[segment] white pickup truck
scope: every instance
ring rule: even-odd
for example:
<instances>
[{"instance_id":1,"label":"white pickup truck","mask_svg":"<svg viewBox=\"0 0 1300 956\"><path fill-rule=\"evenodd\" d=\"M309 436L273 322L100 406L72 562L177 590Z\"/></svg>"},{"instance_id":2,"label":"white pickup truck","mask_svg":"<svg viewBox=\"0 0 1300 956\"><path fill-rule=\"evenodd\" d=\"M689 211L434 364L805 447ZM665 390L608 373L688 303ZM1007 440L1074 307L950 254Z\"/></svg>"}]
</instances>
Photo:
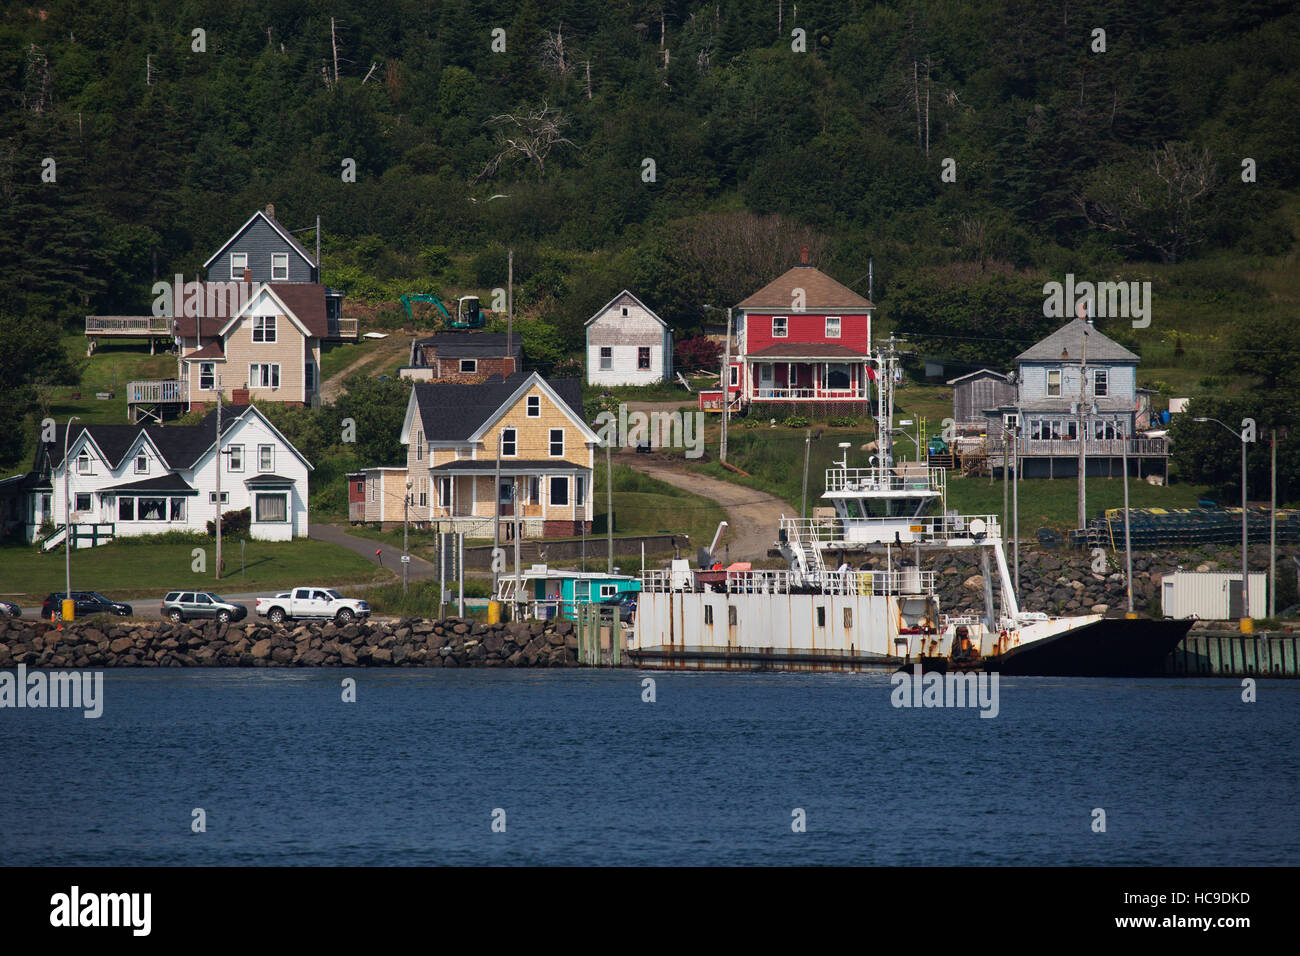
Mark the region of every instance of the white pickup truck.
<instances>
[{"instance_id":1,"label":"white pickup truck","mask_svg":"<svg viewBox=\"0 0 1300 956\"><path fill-rule=\"evenodd\" d=\"M368 602L344 597L337 591L329 588L301 587L266 598L258 598L256 606L257 614L276 624L293 619L332 619L344 626L357 618L367 618L371 615Z\"/></svg>"}]
</instances>

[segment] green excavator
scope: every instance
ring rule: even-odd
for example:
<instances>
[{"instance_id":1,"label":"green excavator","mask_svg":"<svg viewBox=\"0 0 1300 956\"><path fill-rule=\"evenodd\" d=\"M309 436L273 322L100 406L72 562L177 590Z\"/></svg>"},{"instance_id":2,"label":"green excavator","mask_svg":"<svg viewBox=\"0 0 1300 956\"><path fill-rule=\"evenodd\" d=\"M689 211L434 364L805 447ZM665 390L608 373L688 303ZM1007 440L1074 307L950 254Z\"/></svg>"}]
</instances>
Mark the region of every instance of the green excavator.
<instances>
[{"instance_id":1,"label":"green excavator","mask_svg":"<svg viewBox=\"0 0 1300 956\"><path fill-rule=\"evenodd\" d=\"M429 293L408 293L401 296L401 303L409 322L414 322L411 306L412 301L432 304L443 317L445 327L451 329L482 329L485 325L485 320L481 311L478 296L461 296L456 303L457 311L454 319L437 295Z\"/></svg>"}]
</instances>

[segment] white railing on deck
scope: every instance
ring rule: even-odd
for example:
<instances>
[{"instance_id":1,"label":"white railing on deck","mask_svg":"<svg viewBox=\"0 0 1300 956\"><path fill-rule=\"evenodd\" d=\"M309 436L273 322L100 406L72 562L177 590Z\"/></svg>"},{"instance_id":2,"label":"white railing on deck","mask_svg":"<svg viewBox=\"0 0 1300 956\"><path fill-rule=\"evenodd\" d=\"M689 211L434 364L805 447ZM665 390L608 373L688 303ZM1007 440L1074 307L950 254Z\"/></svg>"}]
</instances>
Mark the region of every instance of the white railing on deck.
<instances>
[{"instance_id":1,"label":"white railing on deck","mask_svg":"<svg viewBox=\"0 0 1300 956\"><path fill-rule=\"evenodd\" d=\"M166 402L176 403L184 401L184 380L159 380L157 381L135 381L127 384L127 395L128 403Z\"/></svg>"},{"instance_id":2,"label":"white railing on deck","mask_svg":"<svg viewBox=\"0 0 1300 956\"><path fill-rule=\"evenodd\" d=\"M804 519L782 517L779 528L786 534L786 541L808 543L813 542L833 546L838 542L850 540L845 531L844 524L852 528L878 528L886 531L896 528L925 541L944 541L973 539L972 522L977 519L985 522L981 540L1001 537L1000 521L996 515L971 515L951 516L946 515L908 518L901 516L884 518L852 519L846 522L837 517Z\"/></svg>"},{"instance_id":3,"label":"white railing on deck","mask_svg":"<svg viewBox=\"0 0 1300 956\"><path fill-rule=\"evenodd\" d=\"M174 316L85 316L85 333L89 335L95 334L100 335L172 335L174 328Z\"/></svg>"},{"instance_id":4,"label":"white railing on deck","mask_svg":"<svg viewBox=\"0 0 1300 956\"><path fill-rule=\"evenodd\" d=\"M918 470L900 475L891 470L876 468L836 468L825 470L825 487L827 492L864 491L924 491L929 490L942 493L945 487L946 473L941 469L926 469L924 473Z\"/></svg>"},{"instance_id":5,"label":"white railing on deck","mask_svg":"<svg viewBox=\"0 0 1300 956\"><path fill-rule=\"evenodd\" d=\"M935 585L935 571L908 569L890 571L845 569L824 571L820 581L810 582L796 572L779 570L723 571L723 580L702 582L696 574L690 576L684 589L696 592L721 588L730 594L790 594L815 586L822 593L832 595L878 595L932 593ZM642 593L663 593L675 590L673 586L674 574L668 570L646 570L641 575Z\"/></svg>"}]
</instances>

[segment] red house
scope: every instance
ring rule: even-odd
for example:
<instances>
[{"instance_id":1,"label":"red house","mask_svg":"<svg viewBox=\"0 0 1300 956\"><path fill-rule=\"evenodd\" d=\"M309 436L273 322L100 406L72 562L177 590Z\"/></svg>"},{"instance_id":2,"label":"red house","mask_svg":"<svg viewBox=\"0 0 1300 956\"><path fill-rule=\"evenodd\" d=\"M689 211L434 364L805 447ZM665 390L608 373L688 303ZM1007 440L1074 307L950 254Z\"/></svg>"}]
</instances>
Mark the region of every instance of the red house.
<instances>
[{"instance_id":1,"label":"red house","mask_svg":"<svg viewBox=\"0 0 1300 956\"><path fill-rule=\"evenodd\" d=\"M874 376L870 353L873 303L809 264L807 248L800 263L737 305L729 398L738 405L818 406L819 411L834 413L840 407L849 414L864 409L869 398L869 383Z\"/></svg>"}]
</instances>

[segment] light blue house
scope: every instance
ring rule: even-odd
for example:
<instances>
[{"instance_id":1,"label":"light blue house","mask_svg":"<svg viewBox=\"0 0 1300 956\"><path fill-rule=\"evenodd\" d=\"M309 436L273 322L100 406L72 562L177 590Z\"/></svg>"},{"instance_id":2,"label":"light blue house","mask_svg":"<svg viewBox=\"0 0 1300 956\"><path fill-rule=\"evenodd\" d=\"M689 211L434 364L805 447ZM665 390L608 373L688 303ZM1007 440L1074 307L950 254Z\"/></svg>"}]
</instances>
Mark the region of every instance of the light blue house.
<instances>
[{"instance_id":1,"label":"light blue house","mask_svg":"<svg viewBox=\"0 0 1300 956\"><path fill-rule=\"evenodd\" d=\"M1126 439L1130 473L1140 476L1167 471L1168 448L1164 433L1151 433L1150 391L1136 387L1139 356L1106 336L1089 321L1074 319L1016 357L1014 403L983 410L990 449L1000 449L1004 429L1019 437L1014 447L1025 477L1077 477L1080 442L1082 436L1088 476L1121 475Z\"/></svg>"},{"instance_id":2,"label":"light blue house","mask_svg":"<svg viewBox=\"0 0 1300 956\"><path fill-rule=\"evenodd\" d=\"M639 593L641 589L640 578L630 575L590 572L551 568L545 565L533 565L522 573L518 581L508 573L502 576L498 585L498 599L508 604L516 603L527 606L528 615L539 620L560 617L570 620L576 619L575 606L582 603L597 603L617 598L626 593Z\"/></svg>"}]
</instances>

